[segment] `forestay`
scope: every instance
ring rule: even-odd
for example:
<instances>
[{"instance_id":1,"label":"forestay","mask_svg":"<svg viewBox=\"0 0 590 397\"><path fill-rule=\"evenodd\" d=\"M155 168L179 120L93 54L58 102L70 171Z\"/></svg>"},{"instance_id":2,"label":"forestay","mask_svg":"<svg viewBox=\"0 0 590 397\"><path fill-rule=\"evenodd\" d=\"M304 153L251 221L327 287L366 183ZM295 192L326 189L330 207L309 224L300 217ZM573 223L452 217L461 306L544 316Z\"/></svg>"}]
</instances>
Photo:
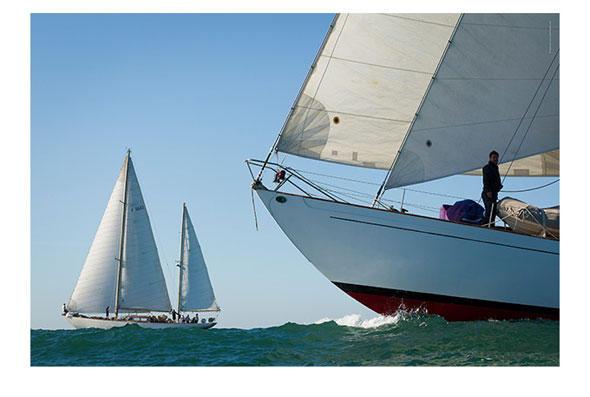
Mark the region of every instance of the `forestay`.
<instances>
[{"instance_id":1,"label":"forestay","mask_svg":"<svg viewBox=\"0 0 590 397\"><path fill-rule=\"evenodd\" d=\"M182 246L180 278L179 311L215 310L219 310L199 243L187 209L183 205L183 231L182 235L184 239Z\"/></svg>"},{"instance_id":2,"label":"forestay","mask_svg":"<svg viewBox=\"0 0 590 397\"><path fill-rule=\"evenodd\" d=\"M480 168L487 162L488 154L493 148L500 153L501 162L508 162L559 149L559 18L557 14L465 14L461 20L422 106L401 150L386 184L387 189L431 180ZM554 153L543 158L531 159L511 166L511 171L517 175L558 175L559 155ZM548 161L557 160L557 165L547 167Z\"/></svg>"},{"instance_id":3,"label":"forestay","mask_svg":"<svg viewBox=\"0 0 590 397\"><path fill-rule=\"evenodd\" d=\"M281 152L339 163L372 168L389 169L410 125L456 25L460 14L342 14L336 18L315 61L281 133L276 149Z\"/></svg>"}]
</instances>

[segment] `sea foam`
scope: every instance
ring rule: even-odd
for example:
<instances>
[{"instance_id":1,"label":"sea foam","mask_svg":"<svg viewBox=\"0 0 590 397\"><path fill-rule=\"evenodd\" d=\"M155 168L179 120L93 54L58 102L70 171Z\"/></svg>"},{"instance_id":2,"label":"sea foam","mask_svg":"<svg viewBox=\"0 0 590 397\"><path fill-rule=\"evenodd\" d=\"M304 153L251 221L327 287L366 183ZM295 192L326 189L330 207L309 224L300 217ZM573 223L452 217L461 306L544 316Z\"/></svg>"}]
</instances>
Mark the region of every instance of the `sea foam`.
<instances>
[{"instance_id":1,"label":"sea foam","mask_svg":"<svg viewBox=\"0 0 590 397\"><path fill-rule=\"evenodd\" d=\"M359 314L352 314L346 315L340 318L335 319L327 318L323 318L313 323L315 324L321 324L326 322L333 321L337 324L341 326L345 326L363 328L375 328L383 325L392 324L396 324L400 319L400 314L396 313L395 315L391 316L379 316L372 318L366 319L362 319Z\"/></svg>"}]
</instances>

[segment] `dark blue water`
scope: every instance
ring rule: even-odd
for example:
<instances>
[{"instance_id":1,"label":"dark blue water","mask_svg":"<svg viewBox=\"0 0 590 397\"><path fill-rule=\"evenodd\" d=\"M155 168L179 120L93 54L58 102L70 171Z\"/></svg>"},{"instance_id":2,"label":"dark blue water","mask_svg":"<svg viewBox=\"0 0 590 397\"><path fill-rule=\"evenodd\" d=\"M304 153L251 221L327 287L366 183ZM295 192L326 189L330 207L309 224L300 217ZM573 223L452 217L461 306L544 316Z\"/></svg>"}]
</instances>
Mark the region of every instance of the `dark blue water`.
<instances>
[{"instance_id":1,"label":"dark blue water","mask_svg":"<svg viewBox=\"0 0 590 397\"><path fill-rule=\"evenodd\" d=\"M400 313L392 317L362 320L352 315L337 320L308 325L289 323L276 327L249 329L165 329L161 330L143 329L135 325L107 330L88 329L84 330L31 330L31 366L38 366L559 366L559 322L545 320L458 322L449 323L437 316L432 315Z\"/></svg>"}]
</instances>

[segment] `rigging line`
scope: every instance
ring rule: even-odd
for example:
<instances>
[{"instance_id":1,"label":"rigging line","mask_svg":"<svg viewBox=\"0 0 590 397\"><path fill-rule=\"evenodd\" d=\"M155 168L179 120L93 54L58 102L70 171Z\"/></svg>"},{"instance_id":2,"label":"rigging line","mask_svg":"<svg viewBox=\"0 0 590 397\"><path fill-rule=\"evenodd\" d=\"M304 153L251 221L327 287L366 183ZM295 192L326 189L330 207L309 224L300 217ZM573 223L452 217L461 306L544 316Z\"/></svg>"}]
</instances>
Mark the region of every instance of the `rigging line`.
<instances>
[{"instance_id":1,"label":"rigging line","mask_svg":"<svg viewBox=\"0 0 590 397\"><path fill-rule=\"evenodd\" d=\"M336 179L365 184L375 186L380 186L380 183L375 183L358 180L350 178L341 177L332 175L296 169L299 173L321 176ZM408 191L426 194L443 197L455 198L456 199L468 199L465 197L457 196L440 193L426 191L408 188L402 188ZM319 181L315 180L313 181L319 184L324 184L329 185L324 182ZM338 187L340 186L331 185L330 186Z\"/></svg>"},{"instance_id":2,"label":"rigging line","mask_svg":"<svg viewBox=\"0 0 590 397\"><path fill-rule=\"evenodd\" d=\"M328 109L320 109L309 106L296 105L295 107L310 110L320 111L348 115L359 117L381 120L397 122L406 124L411 122L411 120L402 120L376 116L366 115L355 113L341 111Z\"/></svg>"},{"instance_id":3,"label":"rigging line","mask_svg":"<svg viewBox=\"0 0 590 397\"><path fill-rule=\"evenodd\" d=\"M516 118L511 118L494 120L482 121L467 123L455 124L442 126L438 127L422 128L412 130L415 132L420 131L430 131L435 130L452 128L461 127L467 127L469 126L480 125L498 123L509 121L519 120L521 117L514 117ZM558 117L560 114L549 114L547 115L540 115L536 118L554 117ZM529 119L532 117L525 117L525 119Z\"/></svg>"},{"instance_id":4,"label":"rigging line","mask_svg":"<svg viewBox=\"0 0 590 397\"><path fill-rule=\"evenodd\" d=\"M503 153L501 158L499 159L499 163L502 163L503 158L505 153L507 153L508 149L512 143L520 128L524 119L536 97L546 77L556 58L559 53L558 49L551 62L546 70L542 79L538 85L536 90L532 97L523 114L518 124ZM549 82L548 86L551 84Z\"/></svg>"},{"instance_id":5,"label":"rigging line","mask_svg":"<svg viewBox=\"0 0 590 397\"><path fill-rule=\"evenodd\" d=\"M503 181L505 180L513 164L516 159L518 153L523 144L536 116L536 115L540 108L550 87L554 77L559 69L559 65L558 65L553 73L552 77L547 86L532 117L528 127L523 136L518 147L510 164L504 176ZM558 50L556 54L560 51Z\"/></svg>"},{"instance_id":6,"label":"rigging line","mask_svg":"<svg viewBox=\"0 0 590 397\"><path fill-rule=\"evenodd\" d=\"M346 14L346 18L344 20L342 27L339 32L327 62L312 98L312 103L313 103L322 84L324 78L329 67L331 60L339 41L341 35L344 30L349 14ZM303 134L305 125L307 121L309 113L308 109L305 114L305 117L302 124L302 128L299 136ZM301 145L303 141L301 138L299 141L299 152L301 149ZM318 54L318 59L321 55L322 49ZM315 69L316 64L312 67ZM335 25L336 20L333 24ZM331 30L330 36L332 32Z\"/></svg>"},{"instance_id":7,"label":"rigging line","mask_svg":"<svg viewBox=\"0 0 590 397\"><path fill-rule=\"evenodd\" d=\"M354 182L371 185L375 186L379 186L380 184L379 183L375 183L363 181L361 180L357 180L350 178L341 177L332 175L319 173L315 172L307 171L299 169L294 169L297 171L305 174L309 174L314 175L327 177L331 178L344 180Z\"/></svg>"},{"instance_id":8,"label":"rigging line","mask_svg":"<svg viewBox=\"0 0 590 397\"><path fill-rule=\"evenodd\" d=\"M338 57L334 56L331 56L331 59L352 63L376 67L381 68L401 71L408 72L430 75L430 72L420 70L403 68L388 65L384 65L366 62L345 58ZM321 57L327 57L327 55L321 55Z\"/></svg>"},{"instance_id":9,"label":"rigging line","mask_svg":"<svg viewBox=\"0 0 590 397\"><path fill-rule=\"evenodd\" d=\"M520 190L511 190L513 191L507 190L503 191L503 193L515 193L531 191L536 190L549 186L558 182L559 182L560 178L556 180L551 182L544 185L532 188Z\"/></svg>"},{"instance_id":10,"label":"rigging line","mask_svg":"<svg viewBox=\"0 0 590 397\"><path fill-rule=\"evenodd\" d=\"M326 183L315 180L309 180L321 186L328 186L334 188L339 189L357 194L357 195L371 198L372 196L373 195L369 194L351 189L346 188L339 186Z\"/></svg>"},{"instance_id":11,"label":"rigging line","mask_svg":"<svg viewBox=\"0 0 590 397\"><path fill-rule=\"evenodd\" d=\"M450 81L460 80L479 81L477 80L486 81L535 81L542 80L539 78L509 78L479 77L440 77L439 80Z\"/></svg>"},{"instance_id":12,"label":"rigging line","mask_svg":"<svg viewBox=\"0 0 590 397\"><path fill-rule=\"evenodd\" d=\"M545 30L548 28L544 27L523 26L513 25L508 25L492 24L478 23L468 22L463 23L466 25L477 26L496 27L507 28L522 29L541 30ZM558 28L553 28L556 29L560 29Z\"/></svg>"}]
</instances>

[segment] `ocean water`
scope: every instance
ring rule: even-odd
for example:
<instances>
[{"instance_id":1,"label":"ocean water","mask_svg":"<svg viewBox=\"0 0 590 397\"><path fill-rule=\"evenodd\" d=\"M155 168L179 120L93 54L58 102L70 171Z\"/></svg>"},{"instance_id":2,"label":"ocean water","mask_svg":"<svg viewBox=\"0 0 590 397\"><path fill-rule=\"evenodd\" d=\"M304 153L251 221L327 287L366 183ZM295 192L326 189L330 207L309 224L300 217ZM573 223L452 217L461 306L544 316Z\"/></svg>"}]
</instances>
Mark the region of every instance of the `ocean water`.
<instances>
[{"instance_id":1,"label":"ocean water","mask_svg":"<svg viewBox=\"0 0 590 397\"><path fill-rule=\"evenodd\" d=\"M250 329L214 328L209 330L145 329L133 325L109 330L86 329L82 330L31 330L31 366L38 366L559 366L559 322L542 320L458 322L448 322L436 315L398 313L392 316L362 320L357 314L337 319L323 319L311 324L288 323L275 327Z\"/></svg>"}]
</instances>

